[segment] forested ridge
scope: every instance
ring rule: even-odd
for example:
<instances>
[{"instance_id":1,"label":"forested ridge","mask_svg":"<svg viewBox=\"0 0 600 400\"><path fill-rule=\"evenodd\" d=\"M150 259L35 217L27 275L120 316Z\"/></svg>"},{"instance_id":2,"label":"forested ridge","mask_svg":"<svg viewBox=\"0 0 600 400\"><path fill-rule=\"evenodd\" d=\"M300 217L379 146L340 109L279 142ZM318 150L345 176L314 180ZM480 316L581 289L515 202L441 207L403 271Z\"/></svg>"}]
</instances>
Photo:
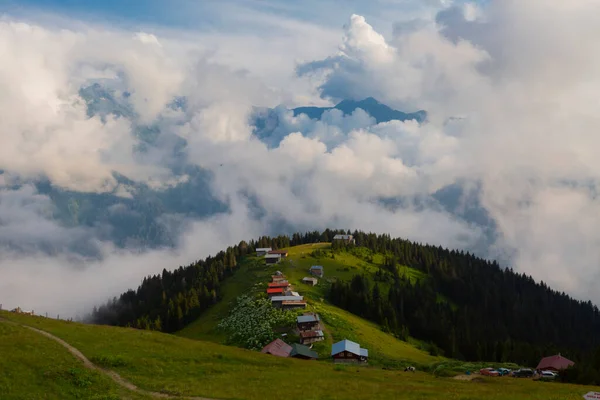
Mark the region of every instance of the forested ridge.
<instances>
[{"instance_id":1,"label":"forested ridge","mask_svg":"<svg viewBox=\"0 0 600 400\"><path fill-rule=\"evenodd\" d=\"M468 253L419 244L401 239L393 239L388 235L379 235L354 232L356 246L366 247L373 252L387 254L384 264L374 277L357 275L349 282L336 282L331 285L329 298L334 304L379 323L400 337L408 334L435 343L449 357L471 360L510 361L535 366L542 356L560 353L575 360L586 360L600 345L600 311L590 302L577 301L564 293L558 292L524 274L515 273L512 269L502 269L494 262L487 261ZM398 274L398 265L405 265L427 273L427 279L412 282ZM334 249L351 250L351 246L335 244ZM381 287L389 287L386 293Z\"/></svg>"},{"instance_id":2,"label":"forested ridge","mask_svg":"<svg viewBox=\"0 0 600 400\"><path fill-rule=\"evenodd\" d=\"M500 268L496 262L484 260L468 253L393 238L389 236L354 231L355 247L364 247L375 253L385 254L385 261L376 274L355 276L350 282L332 282L327 298L334 304L377 323L402 339L409 335L432 343L432 351L438 350L449 357L471 360L511 361L534 366L541 356L559 352L575 360L580 360L600 345L600 311L590 302L577 301L565 294L553 290L543 283L537 283L529 276ZM221 297L220 287L223 280L235 272L241 259L259 247L281 248L320 241L330 241L335 233L351 233L337 229L288 236L266 237L239 244L206 259L172 271L163 270L162 274L146 277L137 290L130 290L95 310L91 318L98 323L174 332L192 321ZM412 281L397 273L402 264L426 273L426 279ZM334 243L333 251L353 251L353 246Z\"/></svg>"},{"instance_id":3,"label":"forested ridge","mask_svg":"<svg viewBox=\"0 0 600 400\"><path fill-rule=\"evenodd\" d=\"M161 274L145 277L136 291L131 289L94 310L88 318L92 322L102 324L156 330L166 332L175 332L194 320L204 311L221 298L221 282L233 274L238 267L239 260L246 255L253 252L256 247L270 247L277 249L290 246L290 238L285 235L273 238L263 237L256 241L242 242L203 260L198 261L187 266L182 266L172 271L163 270ZM309 234L301 236L307 240L318 240L319 235Z\"/></svg>"}]
</instances>

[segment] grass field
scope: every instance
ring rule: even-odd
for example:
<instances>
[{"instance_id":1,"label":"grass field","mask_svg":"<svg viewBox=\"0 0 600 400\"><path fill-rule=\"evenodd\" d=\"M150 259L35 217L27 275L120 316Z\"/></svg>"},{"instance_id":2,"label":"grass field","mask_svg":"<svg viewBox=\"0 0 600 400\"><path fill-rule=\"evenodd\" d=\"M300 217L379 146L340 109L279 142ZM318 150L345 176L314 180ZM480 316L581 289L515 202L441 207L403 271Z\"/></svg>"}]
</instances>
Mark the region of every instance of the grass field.
<instances>
[{"instance_id":1,"label":"grass field","mask_svg":"<svg viewBox=\"0 0 600 400\"><path fill-rule=\"evenodd\" d=\"M293 359L285 359L209 342L191 340L161 333L111 327L87 325L0 312L0 316L50 332L72 344L93 360L112 370L144 389L174 394L204 396L219 399L279 399L284 394L309 400L358 399L432 399L497 400L575 400L594 388L562 384L533 382L529 380L508 378L491 378L473 382L466 382L448 378L436 378L431 374L419 372L414 374L371 367L339 367L327 362L304 361ZM0 323L3 334L0 361L3 373L10 368L12 376L0 378L5 390L8 379L12 393L13 397L0 396L3 399L67 399L72 398L99 399L140 398L112 391L112 397L106 397L104 392L112 390L109 383L99 376L91 375L92 385L82 389L73 384L70 378L55 378L71 368L78 368L77 362L66 351L32 332ZM58 375L44 376L44 371L57 371ZM5 357L7 350L12 354L10 358Z\"/></svg>"},{"instance_id":2,"label":"grass field","mask_svg":"<svg viewBox=\"0 0 600 400\"><path fill-rule=\"evenodd\" d=\"M146 399L146 397L132 393L117 386L113 381L101 374L87 369L60 345L49 339L24 327L0 321L0 399L4 400L21 399L25 400L46 399L55 399L59 400L74 399L106 400L131 399Z\"/></svg>"}]
</instances>

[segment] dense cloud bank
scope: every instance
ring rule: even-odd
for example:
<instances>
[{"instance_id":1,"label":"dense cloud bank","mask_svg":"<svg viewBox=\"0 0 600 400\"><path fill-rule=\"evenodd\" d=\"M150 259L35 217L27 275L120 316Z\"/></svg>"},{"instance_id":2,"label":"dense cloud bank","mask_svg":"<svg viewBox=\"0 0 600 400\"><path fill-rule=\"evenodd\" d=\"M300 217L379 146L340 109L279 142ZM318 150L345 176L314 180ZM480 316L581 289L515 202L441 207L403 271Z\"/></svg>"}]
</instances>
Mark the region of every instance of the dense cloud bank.
<instances>
[{"instance_id":1,"label":"dense cloud bank","mask_svg":"<svg viewBox=\"0 0 600 400\"><path fill-rule=\"evenodd\" d=\"M81 24L69 29L57 29L8 17L0 19L0 87L0 245L0 304L72 314L136 284L142 276L196 260L240 240L261 235L337 227L389 233L415 240L471 250L512 263L513 267L575 296L600 301L593 289L598 285L600 206L597 195L600 166L595 155L600 59L594 47L600 36L600 6L590 1L577 3L505 0L488 2L483 10L472 4L442 8L435 17L395 23L392 35L381 35L362 16L352 14L337 48L331 48L332 38L324 34L321 47L314 31L297 31L306 39L294 51L299 35L273 39L280 59L305 59L296 65L281 62L281 73L257 60L256 50L268 57L275 51L256 37L245 53L234 38L200 36L192 40L169 33L130 32ZM349 113L336 109L325 110L317 120L289 110L300 103L324 105L370 97L403 112L427 110L427 121L379 121L362 108ZM258 117L266 117L267 130L255 126Z\"/></svg>"}]
</instances>

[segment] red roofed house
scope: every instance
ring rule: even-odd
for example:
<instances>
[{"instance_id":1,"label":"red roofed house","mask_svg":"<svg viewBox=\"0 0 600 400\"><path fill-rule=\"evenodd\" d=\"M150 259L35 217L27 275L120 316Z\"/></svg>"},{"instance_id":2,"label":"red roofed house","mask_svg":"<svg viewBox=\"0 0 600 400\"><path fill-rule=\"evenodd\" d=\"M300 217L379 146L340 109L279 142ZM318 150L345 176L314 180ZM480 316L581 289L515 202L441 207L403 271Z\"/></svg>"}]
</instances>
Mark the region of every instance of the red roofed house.
<instances>
[{"instance_id":1,"label":"red roofed house","mask_svg":"<svg viewBox=\"0 0 600 400\"><path fill-rule=\"evenodd\" d=\"M284 288L278 287L280 288L268 288L266 291L268 297L276 296L280 296L283 295L284 291Z\"/></svg>"},{"instance_id":2,"label":"red roofed house","mask_svg":"<svg viewBox=\"0 0 600 400\"><path fill-rule=\"evenodd\" d=\"M283 281L279 282L274 282L268 283L268 288L286 288L289 286L289 282L287 281Z\"/></svg>"},{"instance_id":3,"label":"red roofed house","mask_svg":"<svg viewBox=\"0 0 600 400\"><path fill-rule=\"evenodd\" d=\"M543 358L538 365L536 369L538 370L542 370L559 371L567 368L574 365L574 362L567 359L563 357L559 354L557 355Z\"/></svg>"},{"instance_id":4,"label":"red roofed house","mask_svg":"<svg viewBox=\"0 0 600 400\"><path fill-rule=\"evenodd\" d=\"M276 339L265 346L261 351L263 353L269 354L282 357L289 357L291 350L292 352L292 347L284 342L280 339Z\"/></svg>"}]
</instances>

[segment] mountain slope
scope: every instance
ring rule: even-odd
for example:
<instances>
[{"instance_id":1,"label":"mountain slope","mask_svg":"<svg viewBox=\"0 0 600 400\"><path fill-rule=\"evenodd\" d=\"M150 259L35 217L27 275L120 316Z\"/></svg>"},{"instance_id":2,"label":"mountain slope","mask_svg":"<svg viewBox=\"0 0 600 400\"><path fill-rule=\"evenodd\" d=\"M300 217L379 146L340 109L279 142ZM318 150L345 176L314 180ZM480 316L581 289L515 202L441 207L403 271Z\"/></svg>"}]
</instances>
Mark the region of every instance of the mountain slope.
<instances>
[{"instance_id":1,"label":"mountain slope","mask_svg":"<svg viewBox=\"0 0 600 400\"><path fill-rule=\"evenodd\" d=\"M0 311L0 316L22 324L26 324L54 334L80 350L87 357L116 372L142 389L172 395L201 396L219 399L276 400L284 393L311 399L373 399L377 400L438 398L441 392L449 398L457 399L524 400L575 400L594 388L585 386L540 384L529 380L503 378L482 380L483 384L436 377L420 371L414 374L369 367L362 368L338 367L329 362L315 362L277 357L208 342L190 340L162 333L112 327L89 325L14 314ZM25 376L13 376L10 382L15 395L4 399L43 398L31 389ZM137 399L133 393L111 396L98 387L90 386L92 393L83 398L100 400ZM20 357L28 357L27 367L41 371L39 366L48 364L45 353L30 351ZM0 345L15 347L17 343L35 343L37 338L27 335L7 338ZM44 396L44 398L73 398L72 389L60 387L57 392L63 397ZM6 324L0 321L0 329ZM17 364L11 363L11 371Z\"/></svg>"},{"instance_id":2,"label":"mountain slope","mask_svg":"<svg viewBox=\"0 0 600 400\"><path fill-rule=\"evenodd\" d=\"M288 247L289 255L287 259L275 267L264 268L262 258L248 257L234 276L224 281L221 287L223 297L220 302L205 312L197 319L175 334L188 338L214 341L218 343L226 343L225 335L217 329L218 323L227 316L237 297L243 294L254 294L263 293L272 273L276 269L282 271L296 290L308 300L310 309L319 313L328 329L328 343L346 339L354 340L369 349L372 362L383 364L407 363L430 364L442 359L432 356L411 344L402 341L383 331L375 324L334 306L323 300L327 293L328 284L324 281L313 287L301 283L302 277L307 276L310 265L317 263L325 267L327 278L348 279L356 272L375 273L378 268L375 264L367 263L350 254L345 254L335 260L311 257L311 252L330 248L329 242ZM329 356L330 346L316 345L318 351L323 358ZM407 276L423 276L417 271L406 269Z\"/></svg>"}]
</instances>

